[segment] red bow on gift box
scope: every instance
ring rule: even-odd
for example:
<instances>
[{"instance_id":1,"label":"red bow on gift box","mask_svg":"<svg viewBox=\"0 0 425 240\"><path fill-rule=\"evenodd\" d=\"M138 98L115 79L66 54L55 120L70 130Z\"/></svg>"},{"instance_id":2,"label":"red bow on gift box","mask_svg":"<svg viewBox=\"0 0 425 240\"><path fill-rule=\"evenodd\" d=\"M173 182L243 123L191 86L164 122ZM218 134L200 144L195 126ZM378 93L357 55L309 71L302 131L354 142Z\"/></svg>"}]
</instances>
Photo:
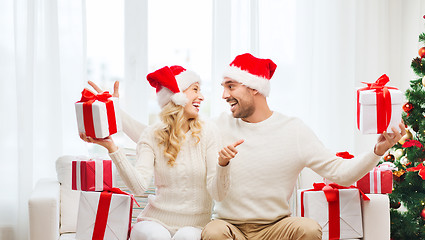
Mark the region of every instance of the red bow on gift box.
<instances>
[{"instance_id":1,"label":"red bow on gift box","mask_svg":"<svg viewBox=\"0 0 425 240\"><path fill-rule=\"evenodd\" d=\"M80 101L78 102L87 102L92 101L92 102L96 100L103 102L107 102L109 100L107 99L113 96L107 91L101 92L103 93L96 94L89 90L90 89L85 88L82 92L82 97Z\"/></svg>"}]
</instances>

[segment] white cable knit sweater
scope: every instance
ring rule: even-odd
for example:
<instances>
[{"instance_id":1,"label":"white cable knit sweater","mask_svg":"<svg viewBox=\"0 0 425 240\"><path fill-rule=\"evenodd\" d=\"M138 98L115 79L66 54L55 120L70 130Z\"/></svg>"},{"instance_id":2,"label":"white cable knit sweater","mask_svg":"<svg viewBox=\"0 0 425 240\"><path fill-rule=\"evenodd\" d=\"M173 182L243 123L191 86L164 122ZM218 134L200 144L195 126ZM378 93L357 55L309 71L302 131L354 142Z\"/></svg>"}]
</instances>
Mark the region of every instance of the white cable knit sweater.
<instances>
[{"instance_id":1,"label":"white cable knit sweater","mask_svg":"<svg viewBox=\"0 0 425 240\"><path fill-rule=\"evenodd\" d=\"M148 187L153 175L156 188L156 195L149 197L147 206L137 218L141 220L151 220L159 222L173 232L184 226L192 226L202 228L211 220L212 198L218 201L222 200L225 196L229 186L229 165L223 168L218 165L219 138L216 129L209 124L203 124L199 143L197 144L190 131L185 135L186 139L182 145L173 168L167 164L168 160L163 153L163 147L159 146L154 134L155 129L160 126L148 127L142 135L137 145L137 158L136 167L133 167L124 154L122 150L118 150L110 155L118 170L120 175L125 183L135 195L143 194Z\"/></svg>"},{"instance_id":2,"label":"white cable knit sweater","mask_svg":"<svg viewBox=\"0 0 425 240\"><path fill-rule=\"evenodd\" d=\"M239 139L245 139L244 143L238 146L238 153L235 158L231 160L232 165L231 170L232 184L226 197L223 201L216 203L213 216L235 224L242 223L270 223L278 219L291 214L288 203L300 172L305 167L309 167L317 173L326 178L342 185L349 185L363 176L377 164L380 157L372 151L361 157L347 160L336 157L335 153L326 149L311 130L299 119L285 116L275 111L270 118L258 123L248 123L223 113L216 121L222 135L224 146L232 143Z\"/></svg>"}]
</instances>

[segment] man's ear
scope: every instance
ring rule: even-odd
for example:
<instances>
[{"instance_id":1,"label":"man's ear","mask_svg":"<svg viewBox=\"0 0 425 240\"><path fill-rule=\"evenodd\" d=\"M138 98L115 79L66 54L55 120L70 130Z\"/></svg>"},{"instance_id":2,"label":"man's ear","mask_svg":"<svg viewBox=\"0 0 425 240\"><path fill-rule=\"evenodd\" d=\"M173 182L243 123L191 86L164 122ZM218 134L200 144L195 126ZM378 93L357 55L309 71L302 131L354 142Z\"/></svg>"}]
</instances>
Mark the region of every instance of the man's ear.
<instances>
[{"instance_id":1,"label":"man's ear","mask_svg":"<svg viewBox=\"0 0 425 240\"><path fill-rule=\"evenodd\" d=\"M258 90L254 89L250 89L253 91L251 91L252 95L256 95L259 94Z\"/></svg>"}]
</instances>

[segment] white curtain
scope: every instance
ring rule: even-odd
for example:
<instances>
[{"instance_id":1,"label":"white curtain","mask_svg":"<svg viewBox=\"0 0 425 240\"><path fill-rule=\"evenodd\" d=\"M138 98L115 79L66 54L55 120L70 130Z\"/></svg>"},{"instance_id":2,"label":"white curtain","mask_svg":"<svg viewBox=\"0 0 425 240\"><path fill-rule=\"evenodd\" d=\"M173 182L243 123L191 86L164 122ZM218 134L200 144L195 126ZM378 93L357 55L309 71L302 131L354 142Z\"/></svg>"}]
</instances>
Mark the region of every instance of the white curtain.
<instances>
[{"instance_id":1,"label":"white curtain","mask_svg":"<svg viewBox=\"0 0 425 240\"><path fill-rule=\"evenodd\" d=\"M325 0L321 1L309 0L253 0L249 1L233 0L230 13L219 16L230 22L230 26L215 29L215 38L229 41L230 54L221 55L222 59L212 59L218 63L224 62L228 64L236 55L249 51L263 58L270 58L279 65L271 82L271 93L268 100L272 109L291 116L299 117L310 126L326 147L335 152L348 151L356 155L372 149L377 140L377 135L361 135L356 126L356 89L363 86L362 82L373 82L385 73L391 78L388 84L405 91L414 75L410 67L411 60L417 56L417 51L421 46L418 42L418 35L425 30L425 22L423 18L425 7L425 1L421 0L408 1L396 0ZM302 173L313 181L321 181L319 176L307 169ZM226 0L216 0L218 8L226 14ZM229 110L224 105L211 114ZM215 85L216 92L221 92L221 86ZM214 51L220 54L220 45ZM219 81L220 74L213 72Z\"/></svg>"},{"instance_id":2,"label":"white curtain","mask_svg":"<svg viewBox=\"0 0 425 240\"><path fill-rule=\"evenodd\" d=\"M28 239L28 216L27 201L35 183L39 179L45 177L56 177L54 161L57 157L63 154L76 154L86 151L85 144L81 143L75 130L76 125L73 107L73 103L79 100L79 94L85 81L85 52L83 19L84 14L83 1L53 0L2 0L0 4L0 112L1 119L0 131L2 135L0 139L0 151L3 155L0 159L0 188L2 192L0 196L0 239Z\"/></svg>"},{"instance_id":3,"label":"white curtain","mask_svg":"<svg viewBox=\"0 0 425 240\"><path fill-rule=\"evenodd\" d=\"M212 24L204 27L212 30L211 49L198 49L211 55L211 70L210 93L211 109L208 115L212 117L223 111L229 111L221 96L222 89L220 85L222 69L239 53L250 52L260 57L273 59L279 65L272 80L272 89L269 101L272 109L290 115L299 117L306 122L331 151L348 151L357 154L372 148L377 136L358 134L355 123L355 89L361 86L361 81L373 82L385 72L390 78L390 84L403 90L407 89L413 74L410 68L410 60L417 56L417 50L421 47L416 38L424 29L425 2L421 0L325 0L321 1L309 0L214 0L206 2L212 9ZM85 0L1 0L0 5L0 73L0 151L3 155L0 160L0 239L27 239L28 230L27 201L35 183L42 177L55 177L54 162L58 156L65 154L87 154L87 145L78 138L73 107L73 103L79 99L81 90L86 86ZM143 22L142 26L126 21L125 56L126 80L130 81L122 91L127 101L141 101L135 85L142 91L147 92L135 79L145 79L139 72L145 72L148 66L146 54L148 50L146 4L128 0L127 4L135 4L144 14L127 10L131 20ZM181 8L190 8L190 2L181 1Z\"/></svg>"}]
</instances>

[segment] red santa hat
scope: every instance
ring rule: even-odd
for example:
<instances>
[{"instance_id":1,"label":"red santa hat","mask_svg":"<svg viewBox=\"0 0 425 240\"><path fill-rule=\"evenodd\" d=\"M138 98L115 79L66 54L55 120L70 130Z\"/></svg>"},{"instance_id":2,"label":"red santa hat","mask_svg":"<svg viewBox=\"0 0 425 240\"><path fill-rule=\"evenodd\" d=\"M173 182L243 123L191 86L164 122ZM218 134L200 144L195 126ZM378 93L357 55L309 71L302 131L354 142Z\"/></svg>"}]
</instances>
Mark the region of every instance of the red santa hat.
<instances>
[{"instance_id":1,"label":"red santa hat","mask_svg":"<svg viewBox=\"0 0 425 240\"><path fill-rule=\"evenodd\" d=\"M263 59L257 58L252 55L248 53L236 56L236 57L224 71L223 77L227 77L239 82L244 85L251 88L256 90L266 97L269 95L270 89L270 80L274 73L277 66L272 60L268 59Z\"/></svg>"},{"instance_id":2,"label":"red santa hat","mask_svg":"<svg viewBox=\"0 0 425 240\"><path fill-rule=\"evenodd\" d=\"M192 84L196 82L201 82L199 75L192 71L189 71L184 68L180 66L175 65L170 67L166 66L151 73L147 75L147 79L152 87L156 88L158 103L162 109L168 102L173 101L177 105L185 106L188 100L186 96L183 92L185 90Z\"/></svg>"}]
</instances>

